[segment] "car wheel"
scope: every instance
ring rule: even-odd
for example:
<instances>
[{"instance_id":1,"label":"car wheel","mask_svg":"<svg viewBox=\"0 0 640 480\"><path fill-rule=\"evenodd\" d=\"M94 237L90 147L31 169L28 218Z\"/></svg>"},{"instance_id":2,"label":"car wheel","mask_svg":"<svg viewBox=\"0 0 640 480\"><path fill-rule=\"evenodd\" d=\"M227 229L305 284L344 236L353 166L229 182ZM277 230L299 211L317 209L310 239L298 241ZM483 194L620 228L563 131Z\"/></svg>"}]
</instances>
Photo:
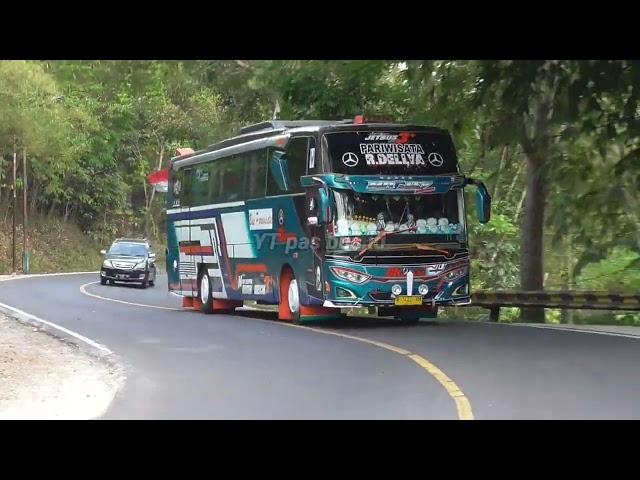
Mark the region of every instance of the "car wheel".
<instances>
[{"instance_id":1,"label":"car wheel","mask_svg":"<svg viewBox=\"0 0 640 480\"><path fill-rule=\"evenodd\" d=\"M100 280L100 284L102 285L106 285L107 281L107 279L103 277L101 277Z\"/></svg>"}]
</instances>

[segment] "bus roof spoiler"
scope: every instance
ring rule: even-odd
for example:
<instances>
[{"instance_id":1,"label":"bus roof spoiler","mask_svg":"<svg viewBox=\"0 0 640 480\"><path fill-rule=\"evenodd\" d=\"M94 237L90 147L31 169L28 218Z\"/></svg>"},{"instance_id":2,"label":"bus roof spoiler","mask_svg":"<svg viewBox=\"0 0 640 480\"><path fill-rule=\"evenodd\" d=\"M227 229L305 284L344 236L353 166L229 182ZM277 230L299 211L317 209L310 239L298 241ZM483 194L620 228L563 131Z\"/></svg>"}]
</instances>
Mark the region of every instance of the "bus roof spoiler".
<instances>
[{"instance_id":1,"label":"bus roof spoiler","mask_svg":"<svg viewBox=\"0 0 640 480\"><path fill-rule=\"evenodd\" d=\"M274 120L262 122L244 127L239 130L239 134L246 134L260 131L277 130L291 128L310 126L321 126L353 123L353 119L348 119L344 120L336 120L332 121L326 120L302 120L298 121L288 120Z\"/></svg>"}]
</instances>

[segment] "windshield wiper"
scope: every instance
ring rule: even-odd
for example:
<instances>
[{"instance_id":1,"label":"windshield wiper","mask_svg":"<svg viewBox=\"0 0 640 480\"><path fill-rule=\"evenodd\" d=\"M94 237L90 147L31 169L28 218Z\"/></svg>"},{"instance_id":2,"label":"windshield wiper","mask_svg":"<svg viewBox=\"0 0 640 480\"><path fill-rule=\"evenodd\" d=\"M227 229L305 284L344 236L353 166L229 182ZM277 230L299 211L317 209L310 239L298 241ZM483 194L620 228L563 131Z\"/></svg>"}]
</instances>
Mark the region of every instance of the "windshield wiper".
<instances>
[{"instance_id":1,"label":"windshield wiper","mask_svg":"<svg viewBox=\"0 0 640 480\"><path fill-rule=\"evenodd\" d=\"M389 232L383 231L374 238L365 248L360 251L356 257L356 259L360 259L367 251L371 249L374 245L388 236L408 231L415 231L417 227L406 227L408 228L401 229L394 231ZM449 256L449 252L431 247L427 245L423 244L414 244L417 246L422 245L418 248L426 250L435 251L443 254L448 257Z\"/></svg>"}]
</instances>

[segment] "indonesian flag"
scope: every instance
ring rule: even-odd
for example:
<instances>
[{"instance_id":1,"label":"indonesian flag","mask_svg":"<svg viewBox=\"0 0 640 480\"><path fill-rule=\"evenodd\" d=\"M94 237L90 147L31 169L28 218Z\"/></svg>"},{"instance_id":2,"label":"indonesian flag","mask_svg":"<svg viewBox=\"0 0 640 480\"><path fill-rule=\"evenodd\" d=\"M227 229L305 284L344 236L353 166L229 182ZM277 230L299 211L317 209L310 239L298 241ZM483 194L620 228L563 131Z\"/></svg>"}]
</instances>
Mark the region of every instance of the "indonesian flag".
<instances>
[{"instance_id":1,"label":"indonesian flag","mask_svg":"<svg viewBox=\"0 0 640 480\"><path fill-rule=\"evenodd\" d=\"M168 192L169 169L157 170L159 171L154 172L147 176L149 183L153 186L156 191L161 192Z\"/></svg>"},{"instance_id":2,"label":"indonesian flag","mask_svg":"<svg viewBox=\"0 0 640 480\"><path fill-rule=\"evenodd\" d=\"M153 186L156 191L163 192L168 192L169 169L165 169L154 172L147 176L149 183ZM176 148L176 156L179 157L195 153L193 149L188 147L184 148Z\"/></svg>"}]
</instances>

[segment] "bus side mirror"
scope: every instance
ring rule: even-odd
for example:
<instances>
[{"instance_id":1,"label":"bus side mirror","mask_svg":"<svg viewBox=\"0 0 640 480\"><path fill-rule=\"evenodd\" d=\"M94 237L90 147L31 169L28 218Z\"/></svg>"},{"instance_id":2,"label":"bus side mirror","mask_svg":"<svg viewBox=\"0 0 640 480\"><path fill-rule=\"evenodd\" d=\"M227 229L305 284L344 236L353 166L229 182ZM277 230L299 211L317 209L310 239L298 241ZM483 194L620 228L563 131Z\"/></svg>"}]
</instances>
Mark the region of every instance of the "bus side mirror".
<instances>
[{"instance_id":1,"label":"bus side mirror","mask_svg":"<svg viewBox=\"0 0 640 480\"><path fill-rule=\"evenodd\" d=\"M324 225L331 222L331 199L327 185L325 181L318 177L312 177L313 181L321 186L318 190L318 204L316 210L317 211L316 224L320 225Z\"/></svg>"},{"instance_id":2,"label":"bus side mirror","mask_svg":"<svg viewBox=\"0 0 640 480\"><path fill-rule=\"evenodd\" d=\"M472 184L476 186L476 196L478 219L480 223L484 224L490 222L491 212L491 197L484 183L478 180L468 178L464 184Z\"/></svg>"},{"instance_id":3,"label":"bus side mirror","mask_svg":"<svg viewBox=\"0 0 640 480\"><path fill-rule=\"evenodd\" d=\"M288 170L287 164L286 153L281 151L274 151L269 160L269 166L272 176L276 182L280 190L285 192L290 190Z\"/></svg>"},{"instance_id":4,"label":"bus side mirror","mask_svg":"<svg viewBox=\"0 0 640 480\"><path fill-rule=\"evenodd\" d=\"M479 222L483 224L490 221L491 213L491 198L486 188L483 184L482 188L477 189L476 195L478 215Z\"/></svg>"}]
</instances>

